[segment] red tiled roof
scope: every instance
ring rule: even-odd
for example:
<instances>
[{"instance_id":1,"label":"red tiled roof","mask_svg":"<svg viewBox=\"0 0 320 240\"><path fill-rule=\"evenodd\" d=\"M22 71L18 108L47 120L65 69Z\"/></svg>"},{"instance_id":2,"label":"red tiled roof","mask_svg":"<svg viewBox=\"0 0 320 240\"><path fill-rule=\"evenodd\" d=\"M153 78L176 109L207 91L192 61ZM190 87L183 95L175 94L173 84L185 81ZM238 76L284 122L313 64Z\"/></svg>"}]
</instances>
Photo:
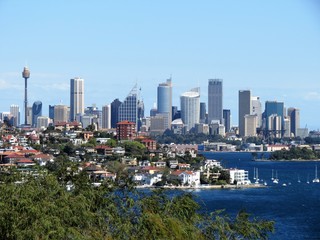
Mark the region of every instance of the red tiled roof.
<instances>
[{"instance_id":1,"label":"red tiled roof","mask_svg":"<svg viewBox=\"0 0 320 240\"><path fill-rule=\"evenodd\" d=\"M117 125L135 125L135 123L125 120L124 121L118 122Z\"/></svg>"},{"instance_id":2,"label":"red tiled roof","mask_svg":"<svg viewBox=\"0 0 320 240\"><path fill-rule=\"evenodd\" d=\"M19 160L15 163L35 163L33 161L27 158L24 158Z\"/></svg>"}]
</instances>

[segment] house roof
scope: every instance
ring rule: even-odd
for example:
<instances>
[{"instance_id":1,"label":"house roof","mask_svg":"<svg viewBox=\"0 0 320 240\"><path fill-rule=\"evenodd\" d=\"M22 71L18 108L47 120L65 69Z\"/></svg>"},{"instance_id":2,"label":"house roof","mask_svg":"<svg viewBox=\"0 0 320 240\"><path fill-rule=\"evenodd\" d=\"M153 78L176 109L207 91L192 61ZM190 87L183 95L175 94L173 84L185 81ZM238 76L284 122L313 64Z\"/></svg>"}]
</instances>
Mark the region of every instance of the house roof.
<instances>
[{"instance_id":1,"label":"house roof","mask_svg":"<svg viewBox=\"0 0 320 240\"><path fill-rule=\"evenodd\" d=\"M24 158L19 160L15 163L35 163L33 161L27 158Z\"/></svg>"}]
</instances>

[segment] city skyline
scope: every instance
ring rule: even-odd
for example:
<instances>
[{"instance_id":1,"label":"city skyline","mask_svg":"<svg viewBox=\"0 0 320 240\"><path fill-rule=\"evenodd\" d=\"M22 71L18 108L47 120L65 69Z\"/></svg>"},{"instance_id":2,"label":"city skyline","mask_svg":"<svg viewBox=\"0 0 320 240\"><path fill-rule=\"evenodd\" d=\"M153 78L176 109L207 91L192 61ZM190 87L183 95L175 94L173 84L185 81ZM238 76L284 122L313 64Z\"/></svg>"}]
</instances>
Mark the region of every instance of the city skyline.
<instances>
[{"instance_id":1,"label":"city skyline","mask_svg":"<svg viewBox=\"0 0 320 240\"><path fill-rule=\"evenodd\" d=\"M214 1L206 1L201 4L180 2L173 3L169 2L137 4L131 3L90 3L70 1L66 2L58 1L46 4L33 1L22 3L15 1L0 1L0 25L3 33L0 42L1 57L0 78L0 91L1 95L0 112L9 111L10 105L19 105L21 115L23 111L24 89L21 71L26 64L30 69L31 75L28 81L28 105L38 100L43 102L43 115L48 116L48 105L69 104L69 79L77 74L86 80L86 107L95 103L100 108L118 98L122 101L135 83L142 87L141 94L147 114L156 101L157 85L172 76L172 104L180 108L179 95L198 84L200 88L200 102L207 102L207 80L213 78L223 78L223 108L231 110L232 125L238 125L238 90L250 89L260 99L261 103L268 101L284 102L285 106L300 109L300 127L307 126L311 130L319 129L320 114L314 108L320 105L320 50L319 5L314 1L269 1L264 3L249 1L229 3ZM77 12L81 18L74 18L72 12Z\"/></svg>"}]
</instances>

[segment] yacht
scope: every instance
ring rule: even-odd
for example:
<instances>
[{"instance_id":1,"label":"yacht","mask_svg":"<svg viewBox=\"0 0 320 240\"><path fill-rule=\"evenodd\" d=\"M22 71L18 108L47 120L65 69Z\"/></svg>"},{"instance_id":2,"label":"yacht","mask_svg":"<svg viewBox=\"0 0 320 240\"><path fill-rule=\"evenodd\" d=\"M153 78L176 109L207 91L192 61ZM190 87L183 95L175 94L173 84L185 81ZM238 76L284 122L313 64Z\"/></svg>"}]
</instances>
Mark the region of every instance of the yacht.
<instances>
[{"instance_id":1,"label":"yacht","mask_svg":"<svg viewBox=\"0 0 320 240\"><path fill-rule=\"evenodd\" d=\"M277 174L277 170L276 172L276 176L273 181L273 183L278 184L279 182L279 180Z\"/></svg>"},{"instance_id":2,"label":"yacht","mask_svg":"<svg viewBox=\"0 0 320 240\"><path fill-rule=\"evenodd\" d=\"M317 164L315 167L315 178L313 179L313 183L319 183L320 181L317 175Z\"/></svg>"}]
</instances>

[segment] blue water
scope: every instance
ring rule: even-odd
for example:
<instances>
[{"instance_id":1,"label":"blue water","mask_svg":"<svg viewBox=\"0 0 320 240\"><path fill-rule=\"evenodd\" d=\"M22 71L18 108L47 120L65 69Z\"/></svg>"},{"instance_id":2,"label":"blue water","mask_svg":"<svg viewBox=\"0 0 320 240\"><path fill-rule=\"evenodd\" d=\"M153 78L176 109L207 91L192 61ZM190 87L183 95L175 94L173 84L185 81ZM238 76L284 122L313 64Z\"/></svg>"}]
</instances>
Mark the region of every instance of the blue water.
<instances>
[{"instance_id":1,"label":"blue water","mask_svg":"<svg viewBox=\"0 0 320 240\"><path fill-rule=\"evenodd\" d=\"M312 183L312 180L315 176L315 168L316 164L320 173L320 162L309 161L299 162L263 161L259 162L251 160L251 154L232 153L218 154L208 152L203 154L209 159L216 159L222 162L223 166L229 168L236 168L244 169L249 171L249 177L253 183L253 172L254 168L258 168L259 178L267 182L268 186L265 188L241 189L203 190L198 190L194 192L200 201L208 211L213 211L219 209L225 209L228 214L234 217L239 210L244 209L256 217L275 221L275 233L270 235L270 239L320 239L320 183ZM272 169L278 173L279 184L275 184L271 182L272 173ZM310 184L306 184L309 176ZM284 182L288 186L281 186ZM300 178L300 183L297 182Z\"/></svg>"}]
</instances>

